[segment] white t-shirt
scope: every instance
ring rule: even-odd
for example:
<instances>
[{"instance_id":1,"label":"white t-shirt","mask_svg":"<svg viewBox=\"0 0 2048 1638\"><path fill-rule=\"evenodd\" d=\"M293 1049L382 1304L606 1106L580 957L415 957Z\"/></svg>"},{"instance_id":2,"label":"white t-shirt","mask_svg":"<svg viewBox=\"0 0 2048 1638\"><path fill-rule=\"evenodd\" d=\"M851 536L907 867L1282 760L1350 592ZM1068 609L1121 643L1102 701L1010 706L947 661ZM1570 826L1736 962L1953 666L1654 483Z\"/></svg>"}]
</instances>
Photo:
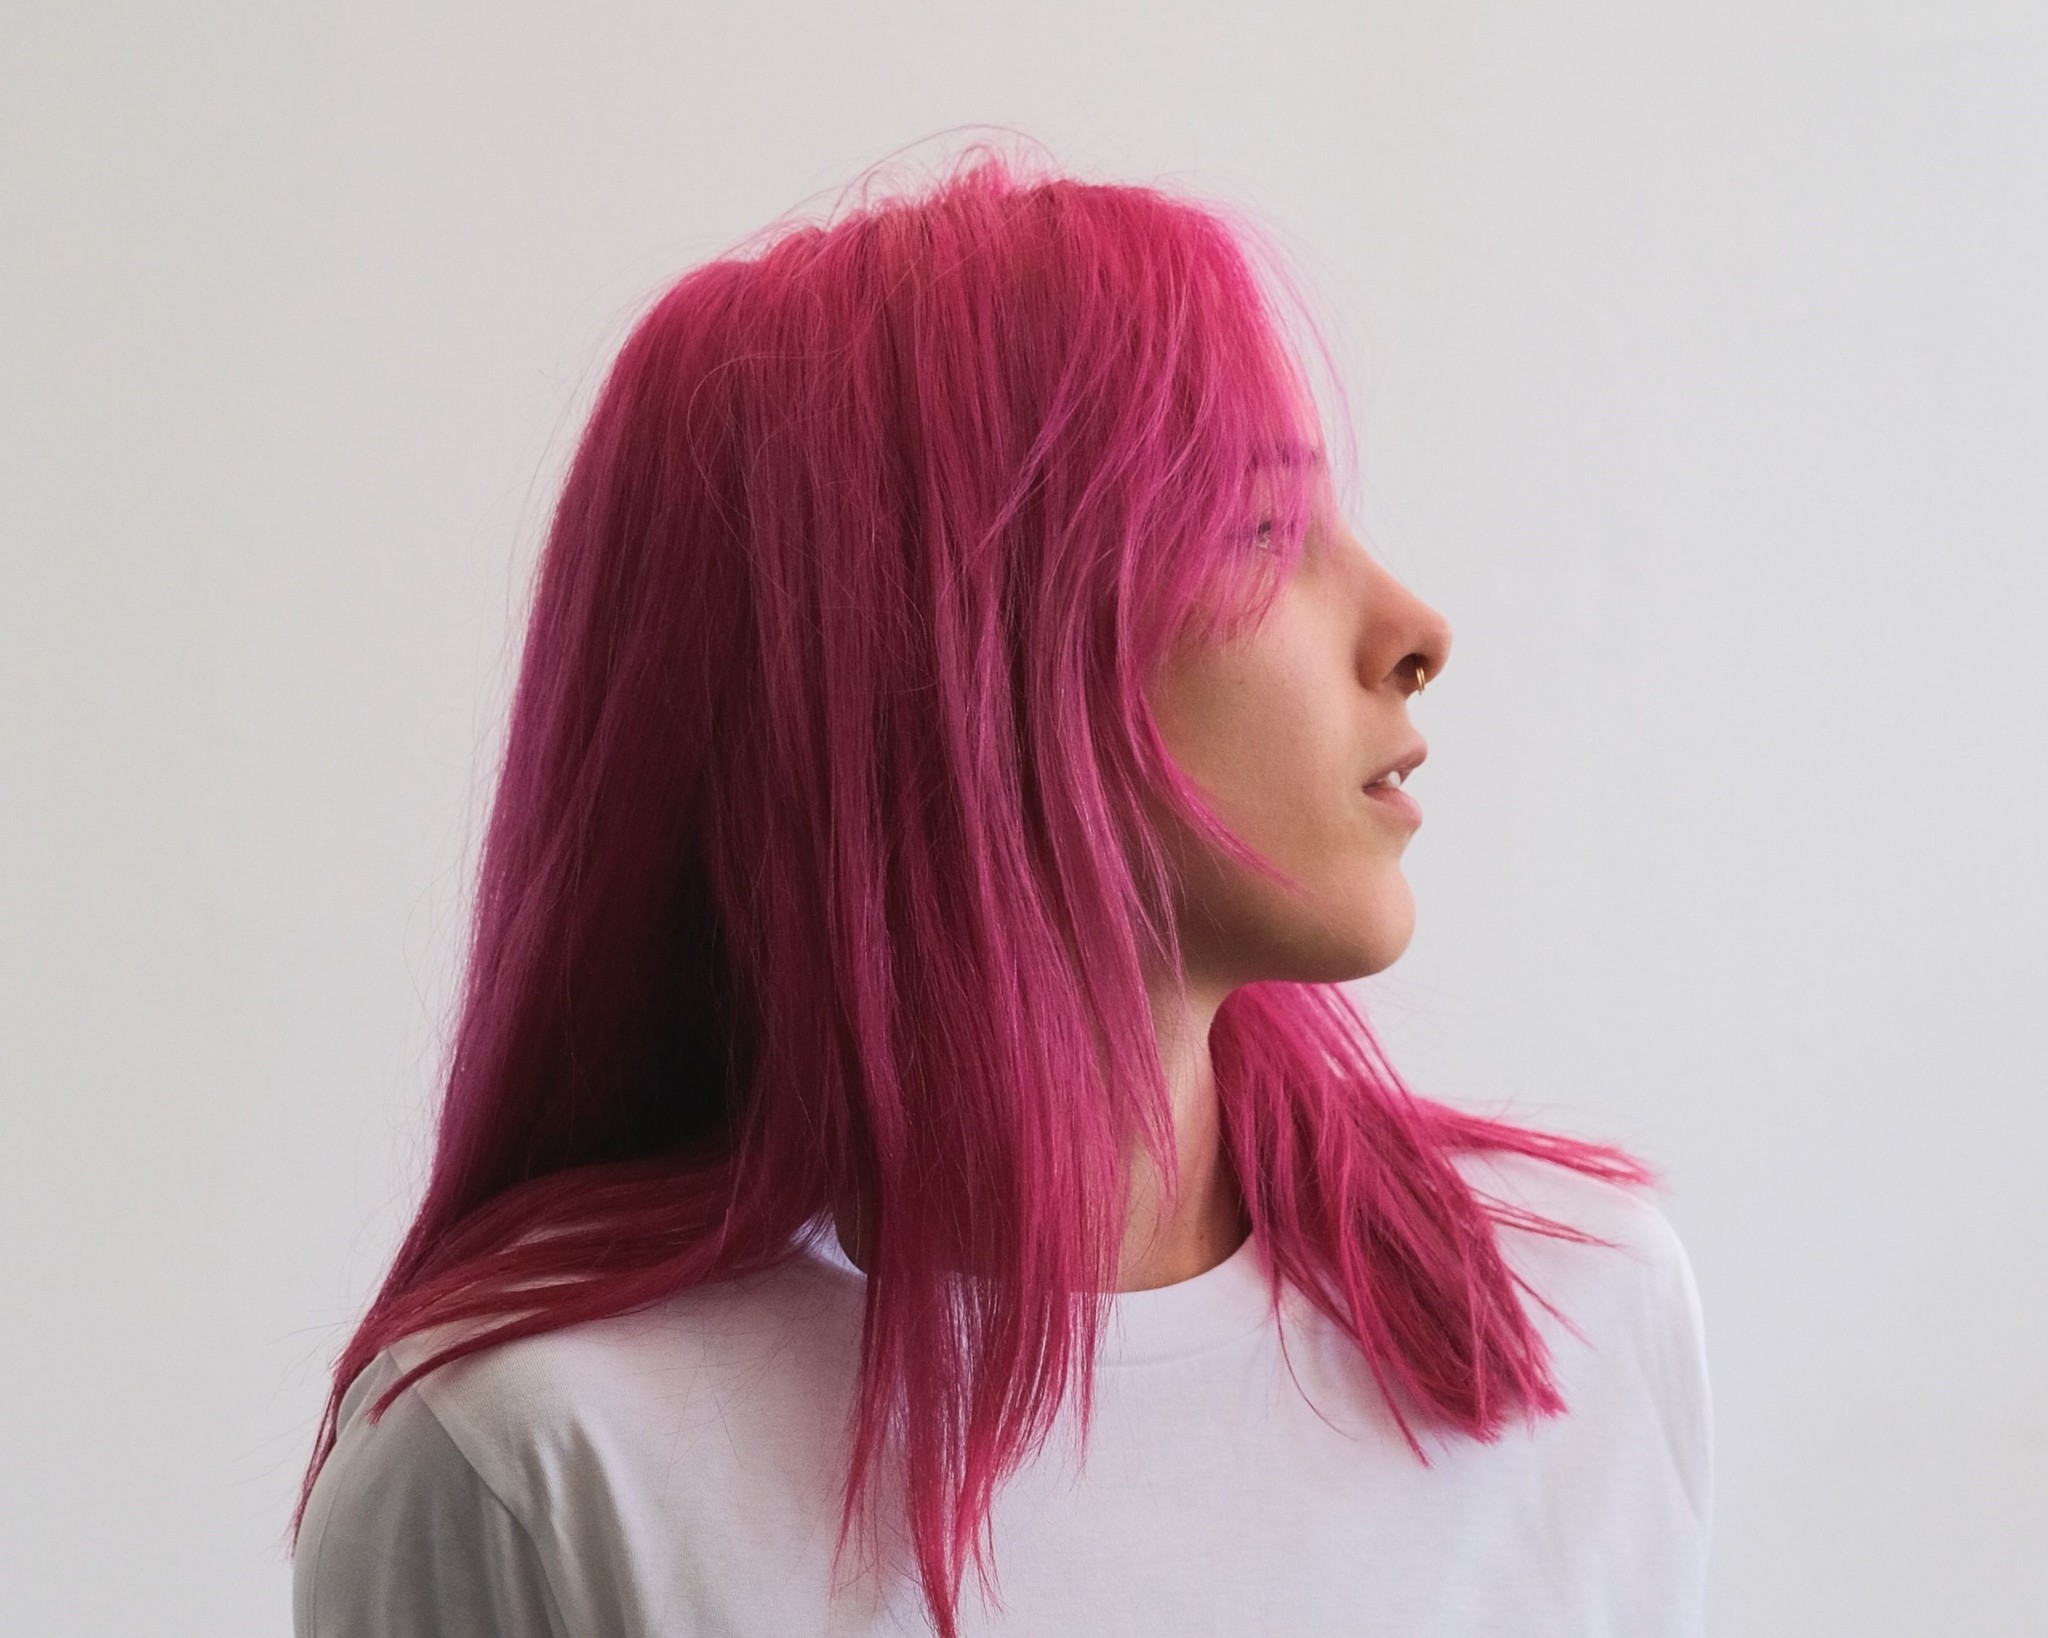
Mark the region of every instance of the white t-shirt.
<instances>
[{"instance_id":1,"label":"white t-shirt","mask_svg":"<svg viewBox=\"0 0 2048 1638\"><path fill-rule=\"evenodd\" d=\"M1532 1160L1492 1156L1459 1164L1481 1188L1617 1243L1612 1249L1502 1229L1507 1259L1571 1324L1530 1303L1569 1409L1489 1443L1424 1433L1427 1466L1409 1450L1354 1347L1290 1287L1275 1326L1256 1240L1193 1280L1116 1297L1096 1376L1096 1417L1083 1463L1065 1418L1045 1447L997 1492L992 1519L1000 1614L984 1603L970 1571L961 1604L962 1632L1053 1638L1360 1634L1389 1638L1684 1638L1699 1633L1710 1502L1710 1412L1697 1296L1686 1257L1663 1215L1639 1195ZM338 1443L316 1486L295 1561L298 1638L737 1638L930 1633L914 1580L863 1576L850 1549L836 1592L830 1574L865 1288L827 1227L791 1261L767 1273L692 1291L654 1308L505 1345L427 1377L372 1426L365 1412L420 1345L411 1340L378 1357L346 1395Z\"/></svg>"}]
</instances>

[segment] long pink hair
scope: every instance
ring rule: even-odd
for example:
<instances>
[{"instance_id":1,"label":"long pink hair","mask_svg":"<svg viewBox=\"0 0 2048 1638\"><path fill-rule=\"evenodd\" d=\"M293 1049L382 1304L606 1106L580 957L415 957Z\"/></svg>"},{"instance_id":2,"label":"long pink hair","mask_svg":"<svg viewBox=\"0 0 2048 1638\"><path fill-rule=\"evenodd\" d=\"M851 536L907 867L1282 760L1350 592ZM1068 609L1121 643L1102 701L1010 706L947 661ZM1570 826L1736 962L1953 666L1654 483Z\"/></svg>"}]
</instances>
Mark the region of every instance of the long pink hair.
<instances>
[{"instance_id":1,"label":"long pink hair","mask_svg":"<svg viewBox=\"0 0 2048 1638\"><path fill-rule=\"evenodd\" d=\"M385 1394L460 1356L768 1267L856 1194L870 1204L866 1319L840 1542L880 1494L900 1497L923 1595L948 1638L969 1562L987 1579L990 1500L1071 1398L1083 1419L1135 1152L1173 1176L1172 1124L1146 983L1178 968L1168 871L1146 805L1161 800L1234 847L1163 750L1142 687L1175 635L1256 620L1292 559L1323 479L1305 375L1242 225L1156 190L1035 176L983 155L918 194L877 199L681 277L624 343L577 449L543 556L480 881L430 1184L386 1281L340 1359L307 1489L333 1445L340 1394L381 1348L431 1325L453 1338ZM1461 1113L1411 1094L1338 988L1266 982L1233 993L1210 1034L1228 1154L1273 1278L1293 1283L1351 1337L1401 1420L1492 1438L1513 1418L1561 1410L1543 1348L1495 1241L1506 1208L1475 1195L1451 1161L1461 1150L1513 1150L1621 1181L1648 1175L1622 1153Z\"/></svg>"}]
</instances>

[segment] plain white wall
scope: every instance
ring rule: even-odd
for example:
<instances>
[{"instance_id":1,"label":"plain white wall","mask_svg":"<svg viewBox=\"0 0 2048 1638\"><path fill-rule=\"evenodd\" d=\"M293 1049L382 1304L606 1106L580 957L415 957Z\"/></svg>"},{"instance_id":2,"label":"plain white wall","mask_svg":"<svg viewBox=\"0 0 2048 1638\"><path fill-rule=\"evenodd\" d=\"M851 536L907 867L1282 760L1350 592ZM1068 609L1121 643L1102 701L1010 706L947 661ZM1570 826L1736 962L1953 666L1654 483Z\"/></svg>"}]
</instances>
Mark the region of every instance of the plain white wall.
<instances>
[{"instance_id":1,"label":"plain white wall","mask_svg":"<svg viewBox=\"0 0 2048 1638\"><path fill-rule=\"evenodd\" d=\"M683 5L280 7L12 6L0 21L0 222L4 222L0 644L1 1215L0 1573L10 1631L67 1634L277 1634L288 1626L282 1533L332 1352L392 1243L413 1186L519 600L568 441L623 327L664 279L903 144L968 121L1021 126L1074 167L1190 182L1277 223L1333 314L1362 432L1370 536L1458 631L1456 659L1416 712L1434 752L1416 787L1431 817L1410 853L1423 930L1371 996L1397 1057L1422 1088L1625 1139L1664 1163L1707 1303L1720 1428L1714 1631L1805 1638L2048 1632L2048 989L2043 625L2048 609L2048 12L1975 0L1373 0Z\"/></svg>"}]
</instances>

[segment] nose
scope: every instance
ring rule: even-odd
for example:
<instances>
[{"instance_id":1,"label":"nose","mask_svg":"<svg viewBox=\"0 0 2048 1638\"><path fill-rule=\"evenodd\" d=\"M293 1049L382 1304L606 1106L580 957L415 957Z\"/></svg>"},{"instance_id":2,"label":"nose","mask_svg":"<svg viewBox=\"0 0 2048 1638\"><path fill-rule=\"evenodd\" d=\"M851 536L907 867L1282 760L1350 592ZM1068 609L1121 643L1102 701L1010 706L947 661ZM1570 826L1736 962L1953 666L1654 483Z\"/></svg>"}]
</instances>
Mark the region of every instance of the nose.
<instances>
[{"instance_id":1,"label":"nose","mask_svg":"<svg viewBox=\"0 0 2048 1638\"><path fill-rule=\"evenodd\" d=\"M1414 694L1441 675L1451 649L1451 630L1446 619L1367 553L1371 582L1365 589L1360 649L1361 680L1371 687L1390 686L1406 697Z\"/></svg>"}]
</instances>

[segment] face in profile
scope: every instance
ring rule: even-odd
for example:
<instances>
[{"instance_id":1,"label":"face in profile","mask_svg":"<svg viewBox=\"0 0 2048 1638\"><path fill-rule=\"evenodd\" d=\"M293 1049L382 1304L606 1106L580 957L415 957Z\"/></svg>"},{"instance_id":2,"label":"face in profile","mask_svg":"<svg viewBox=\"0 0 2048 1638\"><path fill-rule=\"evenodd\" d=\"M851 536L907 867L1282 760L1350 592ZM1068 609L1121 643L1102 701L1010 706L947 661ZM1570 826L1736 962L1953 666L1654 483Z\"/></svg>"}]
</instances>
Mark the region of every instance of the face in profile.
<instances>
[{"instance_id":1,"label":"face in profile","mask_svg":"<svg viewBox=\"0 0 2048 1638\"><path fill-rule=\"evenodd\" d=\"M1445 664L1451 634L1442 616L1410 593L1325 506L1310 525L1298 565L1258 626L1230 640L1184 639L1170 651L1147 689L1152 711L1168 750L1226 827L1294 882L1292 889L1229 857L1173 817L1161 821L1178 889L1177 920L1190 990L1216 999L1240 983L1267 980L1338 982L1380 971L1400 956L1413 933L1414 903L1399 862L1421 821L1420 808L1399 785L1422 762L1426 747L1407 715L1419 665L1432 680Z\"/></svg>"}]
</instances>

